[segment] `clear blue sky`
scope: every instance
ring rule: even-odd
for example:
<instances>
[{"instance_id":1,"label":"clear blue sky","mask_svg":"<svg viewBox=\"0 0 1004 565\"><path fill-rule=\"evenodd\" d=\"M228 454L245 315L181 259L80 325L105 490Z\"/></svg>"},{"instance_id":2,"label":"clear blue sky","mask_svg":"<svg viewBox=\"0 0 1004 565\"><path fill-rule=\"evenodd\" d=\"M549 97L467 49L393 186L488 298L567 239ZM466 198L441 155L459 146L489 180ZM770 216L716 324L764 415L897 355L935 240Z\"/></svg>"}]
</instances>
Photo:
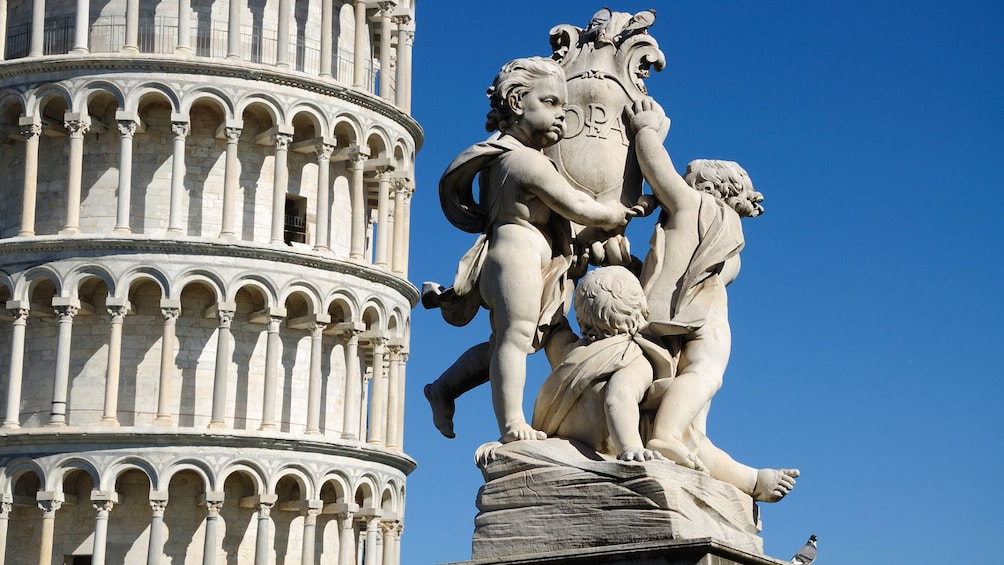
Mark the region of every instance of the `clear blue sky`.
<instances>
[{"instance_id":1,"label":"clear blue sky","mask_svg":"<svg viewBox=\"0 0 1004 565\"><path fill-rule=\"evenodd\" d=\"M473 239L445 222L438 204L439 174L458 152L484 138L485 89L502 63L520 56L549 55L548 30L557 23L584 25L604 2L617 11L659 10L652 33L667 56L668 67L648 80L650 91L674 121L666 143L679 168L696 157L734 159L745 167L765 197L766 215L744 222L743 272L729 290L734 345L731 362L709 418L709 436L737 458L755 466L798 466L804 474L791 496L777 505L761 505L766 553L788 560L811 532L820 536L819 564L932 564L986 562L999 554L1004 467L1004 371L1001 367L1004 255L997 241L1004 204L1000 167L1004 162L1004 6L997 2L621 1L579 2L424 0L418 2L413 114L425 128L425 146L419 154L413 213L410 279L451 282L457 261ZM484 314L464 329L448 326L437 313L418 309L414 312L407 392L406 450L420 465L409 478L402 562L407 565L469 560L476 494L483 481L472 459L477 445L498 438L487 387L459 400L456 440L440 437L420 391L461 352L489 335ZM527 390L527 410L547 370L542 354L533 358ZM635 254L643 254L654 218L647 218L631 231Z\"/></svg>"}]
</instances>

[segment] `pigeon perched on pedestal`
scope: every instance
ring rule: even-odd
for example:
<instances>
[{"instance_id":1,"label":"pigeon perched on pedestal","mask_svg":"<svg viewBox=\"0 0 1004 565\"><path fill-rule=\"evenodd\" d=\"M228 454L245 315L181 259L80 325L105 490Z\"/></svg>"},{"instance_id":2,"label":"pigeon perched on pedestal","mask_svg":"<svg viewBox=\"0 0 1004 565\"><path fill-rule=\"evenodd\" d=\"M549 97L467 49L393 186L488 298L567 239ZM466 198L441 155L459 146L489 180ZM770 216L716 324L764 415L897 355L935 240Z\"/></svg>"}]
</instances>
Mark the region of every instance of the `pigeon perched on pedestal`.
<instances>
[{"instance_id":1,"label":"pigeon perched on pedestal","mask_svg":"<svg viewBox=\"0 0 1004 565\"><path fill-rule=\"evenodd\" d=\"M805 545L797 552L790 562L802 565L809 565L815 560L817 551L817 536L813 534L809 538Z\"/></svg>"}]
</instances>

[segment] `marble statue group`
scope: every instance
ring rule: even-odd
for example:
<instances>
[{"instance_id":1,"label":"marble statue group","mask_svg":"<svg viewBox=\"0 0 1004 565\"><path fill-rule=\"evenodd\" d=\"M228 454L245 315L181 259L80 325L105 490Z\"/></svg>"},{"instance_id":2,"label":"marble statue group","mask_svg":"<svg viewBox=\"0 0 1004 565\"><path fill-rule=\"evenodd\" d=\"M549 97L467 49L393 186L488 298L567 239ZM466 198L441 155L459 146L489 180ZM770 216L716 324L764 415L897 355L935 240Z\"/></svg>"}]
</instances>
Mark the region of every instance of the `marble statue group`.
<instances>
[{"instance_id":1,"label":"marble statue group","mask_svg":"<svg viewBox=\"0 0 1004 565\"><path fill-rule=\"evenodd\" d=\"M737 278L744 241L741 220L762 214L762 197L743 168L731 161L695 160L679 175L664 144L671 122L660 105L647 94L642 80L665 62L648 30L656 20L654 10L629 15L601 9L584 28L562 24L551 31L553 58L520 58L503 65L489 89L488 139L465 150L448 166L439 185L443 212L452 224L478 238L461 260L452 287L426 282L422 299L426 307L439 309L450 324L465 325L481 307L490 311L491 336L469 349L425 390L437 429L452 438L454 401L466 391L488 382L502 444L564 438L628 465L668 462L729 484L758 501L777 502L793 488L799 470L750 467L733 459L707 437L706 424L711 401L721 386L731 347L726 287ZM538 392L531 420L522 411L528 355L543 349L552 369ZM658 213L645 259L632 256L623 230L628 222ZM567 318L572 304L580 335L575 334Z\"/></svg>"}]
</instances>

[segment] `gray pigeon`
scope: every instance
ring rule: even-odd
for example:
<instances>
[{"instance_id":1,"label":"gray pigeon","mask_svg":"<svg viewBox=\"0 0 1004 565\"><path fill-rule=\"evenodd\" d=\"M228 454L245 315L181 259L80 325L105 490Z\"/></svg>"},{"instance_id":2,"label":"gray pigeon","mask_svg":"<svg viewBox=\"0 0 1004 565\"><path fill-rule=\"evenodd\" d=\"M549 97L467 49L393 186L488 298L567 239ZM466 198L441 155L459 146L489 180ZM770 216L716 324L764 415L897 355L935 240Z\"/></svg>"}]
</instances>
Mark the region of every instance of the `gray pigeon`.
<instances>
[{"instance_id":1,"label":"gray pigeon","mask_svg":"<svg viewBox=\"0 0 1004 565\"><path fill-rule=\"evenodd\" d=\"M647 33L647 29L651 27L655 22L656 18L656 14L655 10L651 9L639 12L633 16L626 27L621 32L619 36L623 40L633 35L641 33Z\"/></svg>"},{"instance_id":2,"label":"gray pigeon","mask_svg":"<svg viewBox=\"0 0 1004 565\"><path fill-rule=\"evenodd\" d=\"M817 536L813 534L809 538L805 545L797 552L790 562L802 565L809 565L815 560L817 551Z\"/></svg>"},{"instance_id":3,"label":"gray pigeon","mask_svg":"<svg viewBox=\"0 0 1004 565\"><path fill-rule=\"evenodd\" d=\"M603 7L595 14L593 16L586 29L586 32L592 32L602 27L609 22L611 15L611 11L608 7Z\"/></svg>"}]
</instances>

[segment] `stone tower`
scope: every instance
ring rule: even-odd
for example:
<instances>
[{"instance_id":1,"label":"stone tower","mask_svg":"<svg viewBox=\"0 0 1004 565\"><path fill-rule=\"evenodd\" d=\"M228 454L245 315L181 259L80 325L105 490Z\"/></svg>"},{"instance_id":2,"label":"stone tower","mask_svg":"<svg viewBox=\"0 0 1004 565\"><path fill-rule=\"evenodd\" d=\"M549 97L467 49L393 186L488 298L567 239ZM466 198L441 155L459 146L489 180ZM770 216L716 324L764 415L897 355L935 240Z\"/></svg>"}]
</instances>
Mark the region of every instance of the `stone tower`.
<instances>
[{"instance_id":1,"label":"stone tower","mask_svg":"<svg viewBox=\"0 0 1004 565\"><path fill-rule=\"evenodd\" d=\"M423 132L409 114L414 0L0 0L0 121L4 129L0 157L0 314L0 564L315 564L398 564L406 478L416 465L403 451L403 404L411 309L419 294L406 278L413 165Z\"/></svg>"}]
</instances>

